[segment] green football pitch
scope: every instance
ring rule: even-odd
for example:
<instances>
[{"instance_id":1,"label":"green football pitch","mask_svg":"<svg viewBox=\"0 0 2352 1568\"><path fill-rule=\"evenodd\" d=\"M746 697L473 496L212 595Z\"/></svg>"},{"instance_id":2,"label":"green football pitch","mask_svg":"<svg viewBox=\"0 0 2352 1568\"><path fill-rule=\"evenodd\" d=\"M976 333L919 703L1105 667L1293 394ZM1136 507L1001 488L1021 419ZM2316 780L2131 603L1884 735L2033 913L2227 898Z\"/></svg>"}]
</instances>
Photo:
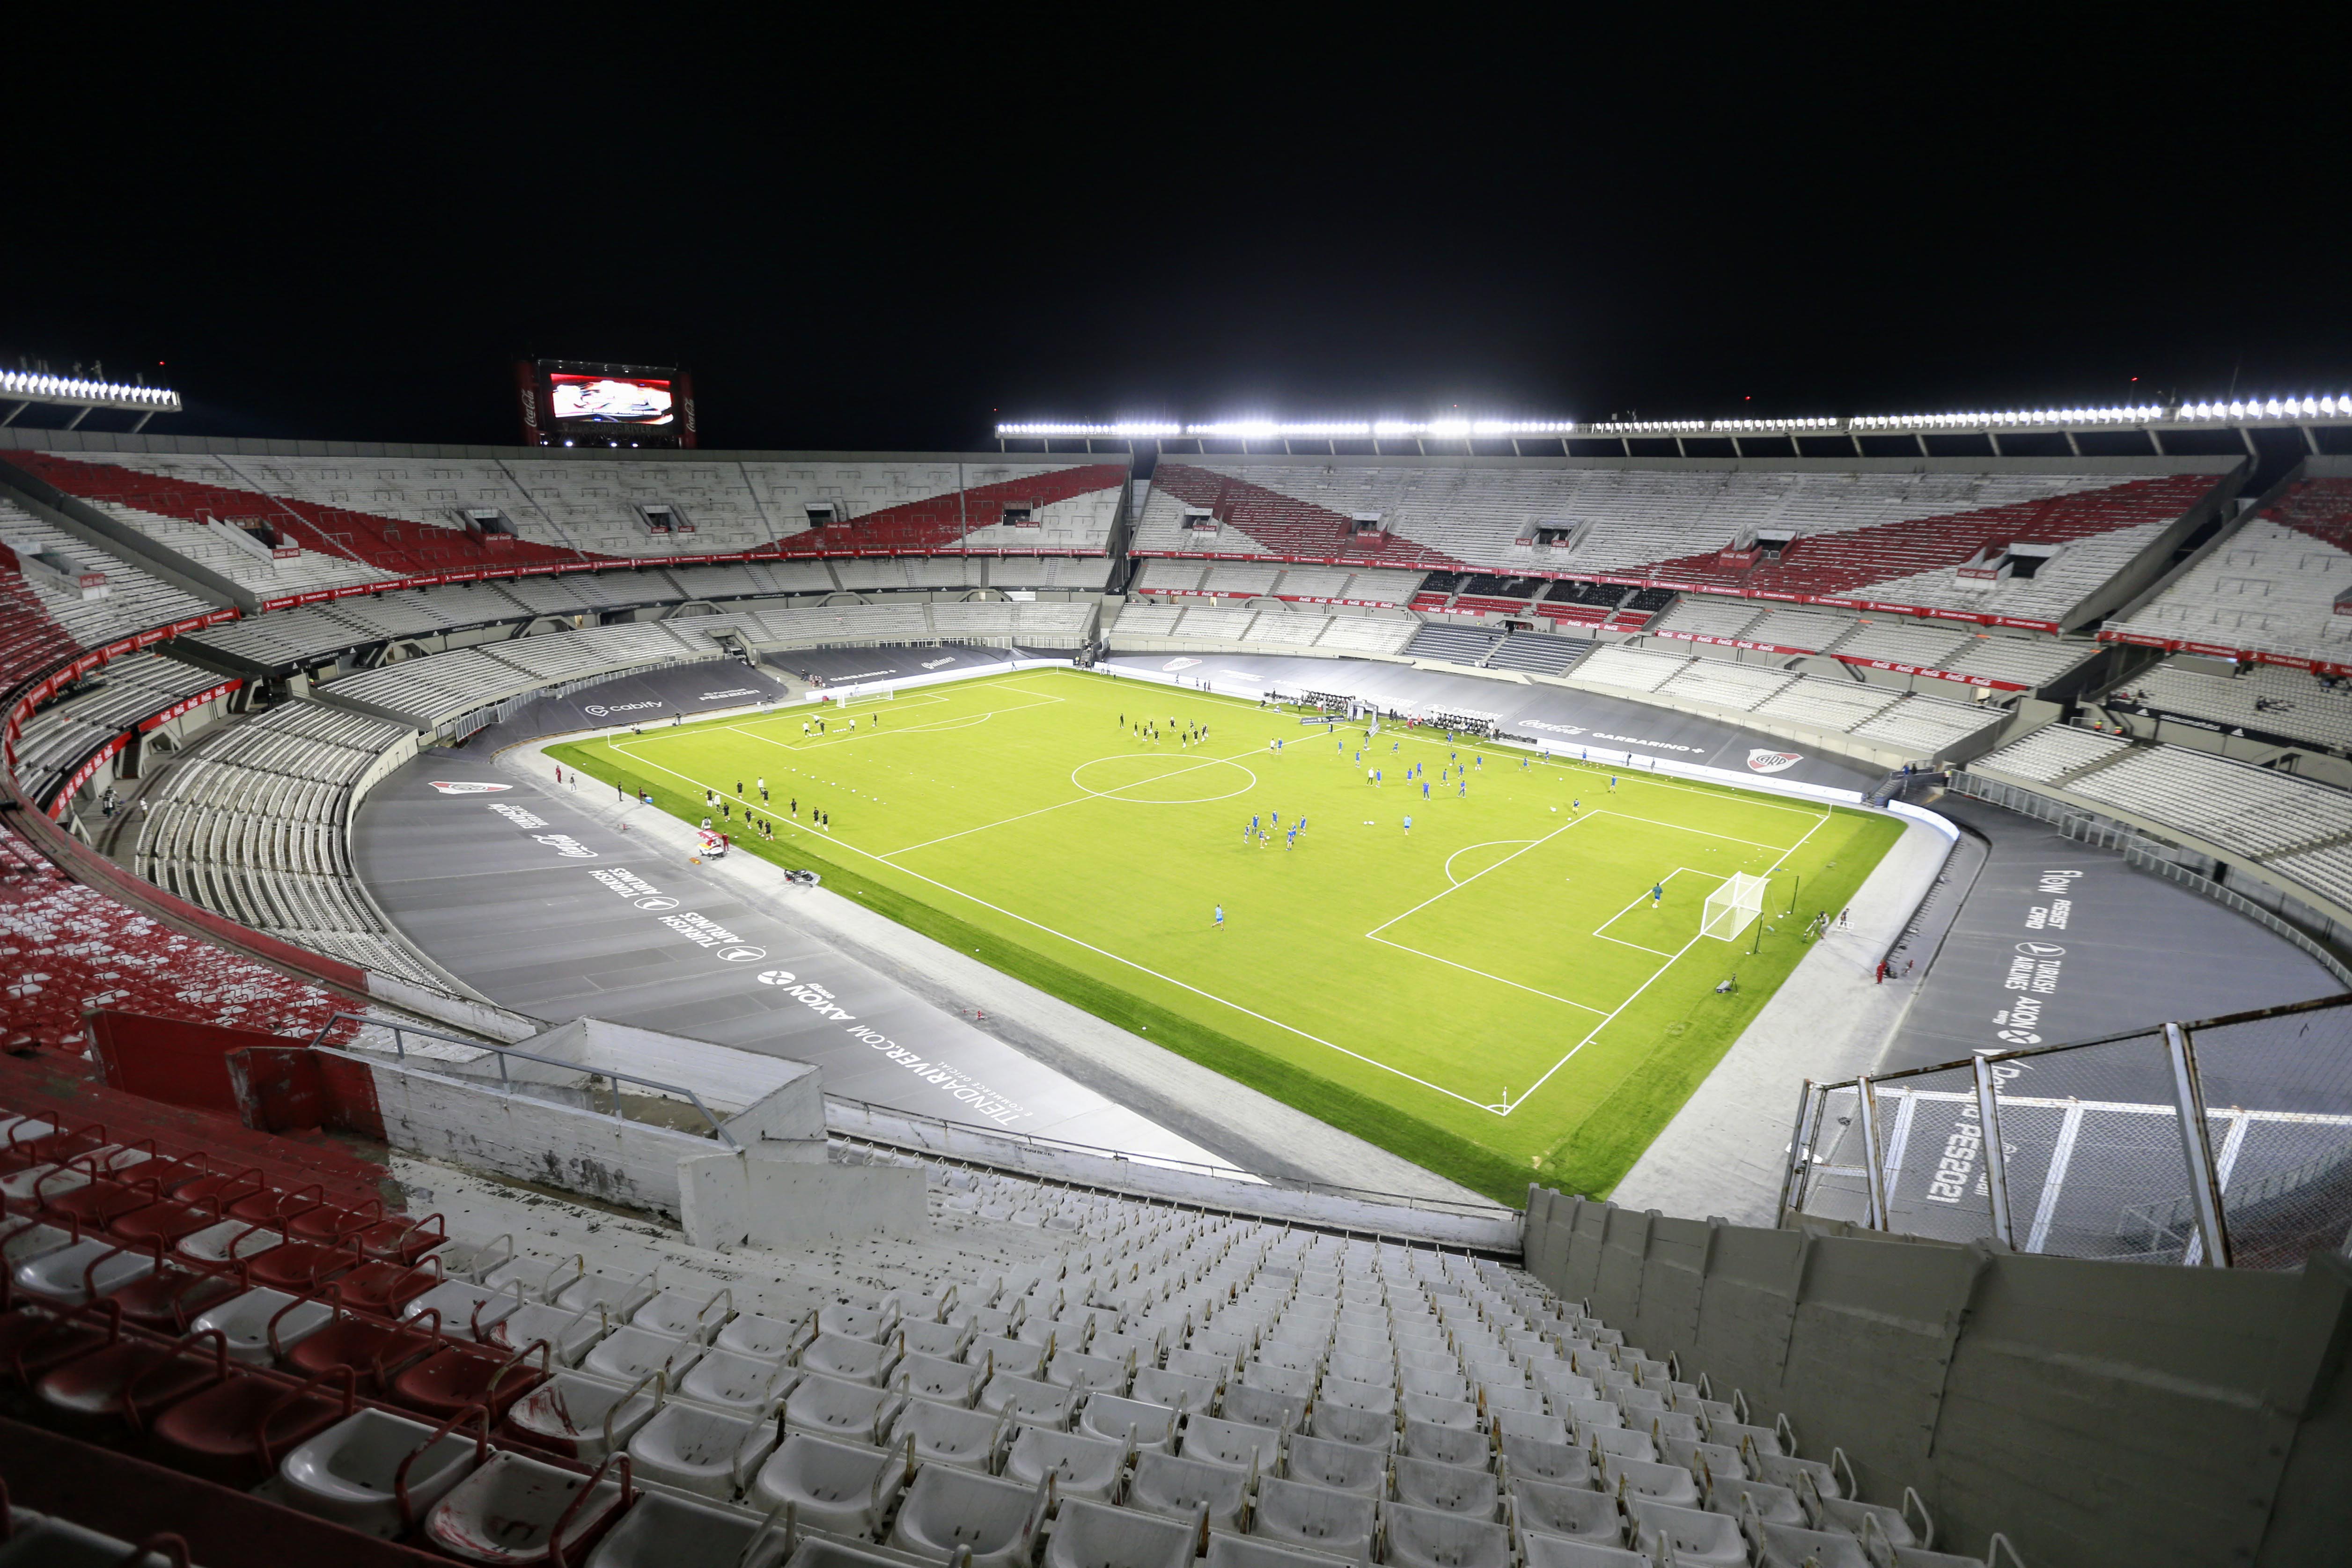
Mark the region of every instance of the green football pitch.
<instances>
[{"instance_id":1,"label":"green football pitch","mask_svg":"<svg viewBox=\"0 0 2352 1568\"><path fill-rule=\"evenodd\" d=\"M908 690L887 701L713 721L552 747L553 755L605 782L645 788L665 810L698 822L706 787L730 798L738 849L824 872L829 887L1128 1028L1496 1197L1517 1201L1529 1179L1600 1195L1614 1184L1803 954L1802 926L1845 903L1901 829L1875 814L1450 741L1442 731L1301 721L1302 712L1093 673L1047 669ZM1706 897L1735 870L1769 878L1765 918L1732 942L1700 933ZM775 824L772 844L740 831L746 804Z\"/></svg>"}]
</instances>

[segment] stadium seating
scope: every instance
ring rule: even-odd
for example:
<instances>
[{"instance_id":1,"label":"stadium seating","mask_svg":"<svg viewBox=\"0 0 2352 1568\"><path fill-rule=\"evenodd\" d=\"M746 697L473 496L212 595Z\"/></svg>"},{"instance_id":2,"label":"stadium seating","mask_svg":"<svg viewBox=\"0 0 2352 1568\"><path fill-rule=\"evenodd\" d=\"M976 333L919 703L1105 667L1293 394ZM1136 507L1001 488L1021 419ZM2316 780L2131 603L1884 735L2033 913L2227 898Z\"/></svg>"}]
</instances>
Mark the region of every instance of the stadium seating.
<instances>
[{"instance_id":1,"label":"stadium seating","mask_svg":"<svg viewBox=\"0 0 2352 1568\"><path fill-rule=\"evenodd\" d=\"M376 575L768 551L815 555L891 550L1102 554L1116 516L1125 465L904 459L759 462L555 458L244 458L123 451L98 457L27 451L14 456L26 470L261 592L295 593ZM206 538L215 524L257 521L305 552L289 566L230 553L236 542ZM903 586L979 586L979 568L958 566ZM1090 586L1082 569L1065 580L1032 565L1028 586Z\"/></svg>"},{"instance_id":2,"label":"stadium seating","mask_svg":"<svg viewBox=\"0 0 2352 1568\"><path fill-rule=\"evenodd\" d=\"M2005 719L2002 710L1913 695L1854 725L1849 732L1860 739L1881 742L1895 749L1909 752L1923 760L1935 760Z\"/></svg>"},{"instance_id":3,"label":"stadium seating","mask_svg":"<svg viewBox=\"0 0 2352 1568\"><path fill-rule=\"evenodd\" d=\"M1970 765L1994 776L2055 787L2089 802L2108 805L2252 862L2311 889L2340 908L2352 909L2352 793L2190 748L2169 745L2136 745L2119 737L2054 725L1987 754Z\"/></svg>"},{"instance_id":4,"label":"stadium seating","mask_svg":"<svg viewBox=\"0 0 2352 1568\"><path fill-rule=\"evenodd\" d=\"M1799 678L1780 669L1617 646L1601 646L1573 668L1573 678L1600 686L1704 702L1719 709L1751 712L1846 733L1924 758L1936 757L2003 719L2003 710L1820 678Z\"/></svg>"},{"instance_id":5,"label":"stadium seating","mask_svg":"<svg viewBox=\"0 0 2352 1568\"><path fill-rule=\"evenodd\" d=\"M2260 858L2312 847L2326 840L2352 836L2352 795L2186 747L2160 745L2137 748L2069 781L2065 787L2075 795L2126 809L2189 831L2231 852Z\"/></svg>"},{"instance_id":6,"label":"stadium seating","mask_svg":"<svg viewBox=\"0 0 2352 1568\"><path fill-rule=\"evenodd\" d=\"M394 574L341 554L302 548L283 535L274 547L230 521L194 521L165 513L145 511L115 501L102 500L93 503L100 511L140 531L182 557L209 569L267 599L389 578Z\"/></svg>"},{"instance_id":7,"label":"stadium seating","mask_svg":"<svg viewBox=\"0 0 2352 1568\"><path fill-rule=\"evenodd\" d=\"M804 1568L915 1568L957 1545L1003 1567L1328 1568L1341 1561L1463 1568L1719 1561L1949 1568L1900 1471L1853 1468L1682 1362L1663 1359L1672 1303L1640 1307L1642 1349L1519 1270L1466 1256L834 1145L832 1156L921 1171L924 1223L797 1248L697 1248L667 1226L503 1187L460 1168L409 1159L393 1177L226 1122L195 1138L155 1107L44 1145L67 1109L52 1080L76 1072L91 1005L306 1036L352 1000L184 934L55 871L16 825L0 819L0 969L8 1048L65 1047L67 1073L0 1060L0 1191L8 1202L8 1294L0 1297L0 1378L14 1415L140 1450L166 1467L257 1482L296 1508L403 1523L389 1471L419 1447L411 1495L451 1546L472 1520L544 1482L583 1499L581 1556L598 1565L757 1562L764 1519L788 1500ZM721 635L766 647L967 638L1060 644L1093 635L1093 603L938 597L985 586L1080 586L1108 561L918 559L727 563L406 590L234 622L274 665L467 626L688 600L719 613L543 633L366 669L215 731L152 785L131 858L159 888L355 970L442 984L352 884L341 826L355 783L425 726L555 685L668 659L721 657ZM1242 606L1242 597L1409 597L1419 573L1224 561L1179 568L1228 598L1127 605L1111 635L1424 657L1542 673L1838 731L1932 755L2005 714L1751 664L1381 616ZM2352 795L2200 753L2045 729L1980 763L2192 832L2345 903L2352 900ZM219 678L147 654L118 654L97 690L67 690L18 740L20 783ZM58 605L0 555L0 684L12 685L176 605L152 579L128 589L129 618ZM158 1207L212 1216L135 1184L137 1165L190 1167L210 1153L261 1172L248 1237L119 1252L118 1218ZM2332 691L2276 670L2231 680L2167 666L2153 681L2173 704L2282 694L2315 727L2338 716ZM2028 683L2081 645L1960 630L1939 668ZM1926 647L1948 628L1774 607L1748 618L1804 648L1832 626L1868 649ZM367 1306L299 1300L329 1276L446 1292L402 1331ZM195 1284L186 1319L136 1317L141 1279ZM485 1439L435 1432L467 1375L488 1408ZM446 1244L385 1203L429 1188L460 1233ZM1593 598L1537 599L1618 617L1667 610L1599 584ZM72 1401L154 1369L151 1410ZM202 1308L222 1335L219 1365L174 1346ZM1445 602L1528 604L1465 575L1443 586ZM567 527L601 515L576 465ZM306 1179L339 1217L299 1231ZM606 1445L631 1466L582 1486ZM132 1174L59 1165L95 1149ZM337 697L410 715L393 722L338 705ZM884 603L815 605L854 586ZM1853 1392L1859 1426L1885 1391ZM387 546L445 549L412 529ZM122 1313L69 1315L94 1296ZM52 1528L18 1510L18 1535Z\"/></svg>"},{"instance_id":8,"label":"stadium seating","mask_svg":"<svg viewBox=\"0 0 2352 1568\"><path fill-rule=\"evenodd\" d=\"M1480 665L1503 639L1502 631L1467 626L1457 626L1431 622L1423 623L1405 649L1407 656L1473 666Z\"/></svg>"},{"instance_id":9,"label":"stadium seating","mask_svg":"<svg viewBox=\"0 0 2352 1568\"><path fill-rule=\"evenodd\" d=\"M2352 587L2352 479L2315 478L2297 481L2272 505L2242 521L2211 552L2169 581L2157 596L2105 627L2103 636L2167 646L2263 653L2332 665L2352 662L2352 616L2336 614L2336 600Z\"/></svg>"},{"instance_id":10,"label":"stadium seating","mask_svg":"<svg viewBox=\"0 0 2352 1568\"><path fill-rule=\"evenodd\" d=\"M0 500L0 545L9 549L11 562L26 589L67 634L84 647L97 646L155 626L210 614L217 607L177 588L113 555L97 550L37 519L9 500ZM85 598L57 585L22 558L37 556L58 562L73 571L100 573L105 578L102 596Z\"/></svg>"},{"instance_id":11,"label":"stadium seating","mask_svg":"<svg viewBox=\"0 0 2352 1568\"><path fill-rule=\"evenodd\" d=\"M1311 614L1297 614L1271 610L1259 613L1251 623L1248 638L1252 643L1273 647L1312 647L1321 637L1333 617Z\"/></svg>"},{"instance_id":12,"label":"stadium seating","mask_svg":"<svg viewBox=\"0 0 2352 1568\"><path fill-rule=\"evenodd\" d=\"M48 861L24 831L0 820L0 1048L13 1053L42 1048L79 1052L87 1043L86 1009L118 1006L157 1017L313 1034L337 1007L351 1005L320 984L296 978L168 925L68 876ZM0 554L0 690L13 690L87 646L48 609L42 589L26 581L9 552ZM95 633L113 632L121 624L80 622Z\"/></svg>"},{"instance_id":13,"label":"stadium seating","mask_svg":"<svg viewBox=\"0 0 2352 1568\"><path fill-rule=\"evenodd\" d=\"M1835 646L1840 638L1855 631L1854 617L1832 612L1780 608L1769 610L1734 636L1766 645L1822 651ZM1677 608L1690 605L1696 596L1686 595L1677 602ZM1664 623L1654 623L1647 629L1655 630Z\"/></svg>"},{"instance_id":14,"label":"stadium seating","mask_svg":"<svg viewBox=\"0 0 2352 1568\"><path fill-rule=\"evenodd\" d=\"M417 730L432 730L535 688L624 669L718 658L720 652L703 631L723 617L700 616L680 621L625 624L489 644L391 664L341 679L318 689L324 698L384 717L403 720Z\"/></svg>"},{"instance_id":15,"label":"stadium seating","mask_svg":"<svg viewBox=\"0 0 2352 1568\"><path fill-rule=\"evenodd\" d=\"M1733 664L1719 660L1701 658L1689 660L1683 668L1655 688L1660 694L1707 702L1720 708L1742 710L1751 710L1791 683L1795 678L1788 672L1762 666Z\"/></svg>"},{"instance_id":16,"label":"stadium seating","mask_svg":"<svg viewBox=\"0 0 2352 1568\"><path fill-rule=\"evenodd\" d=\"M1853 597L2057 624L2212 489L2214 476L1907 472L1666 471L1507 464L1403 465L1359 462L1291 463L1202 458L1161 463L1134 539L1137 551L1319 559L1517 573L1635 575L1679 585L1794 596ZM1955 574L1987 545L2020 541L2059 547L2028 575L1985 583ZM1574 538L1572 550L1523 543L1535 523ZM1213 534L1183 528L1186 508L1215 510L1223 524ZM1762 530L1793 543L1727 555ZM1353 518L1377 512L1388 531L1368 537L1353 532Z\"/></svg>"},{"instance_id":17,"label":"stadium seating","mask_svg":"<svg viewBox=\"0 0 2352 1568\"><path fill-rule=\"evenodd\" d=\"M1549 675L1566 674L1595 645L1583 639L1531 633L1513 633L1496 645L1486 658L1486 668Z\"/></svg>"},{"instance_id":18,"label":"stadium seating","mask_svg":"<svg viewBox=\"0 0 2352 1568\"><path fill-rule=\"evenodd\" d=\"M1837 679L1808 677L1797 679L1764 696L1751 710L1760 717L1781 719L1822 729L1849 731L1903 700L1901 693L1888 689Z\"/></svg>"},{"instance_id":19,"label":"stadium seating","mask_svg":"<svg viewBox=\"0 0 2352 1568\"><path fill-rule=\"evenodd\" d=\"M1649 622L1643 630L1669 640L1687 640L1699 657L1735 658L1738 644L1779 650L1819 653L1857 665L1891 664L1968 684L1995 683L2005 689L2035 689L2074 669L2096 653L2096 644L2022 634L1983 632L1952 622L1879 616L1865 616L1829 610L1762 607L1749 601L1696 594L1681 595L1666 612Z\"/></svg>"},{"instance_id":20,"label":"stadium seating","mask_svg":"<svg viewBox=\"0 0 2352 1568\"><path fill-rule=\"evenodd\" d=\"M1255 617L1255 612L1217 608L1201 604L1184 610L1178 625L1180 636L1236 641L1244 640L1250 625Z\"/></svg>"},{"instance_id":21,"label":"stadium seating","mask_svg":"<svg viewBox=\"0 0 2352 1568\"><path fill-rule=\"evenodd\" d=\"M113 507L115 515L136 524L142 515L159 515L187 522L258 521L305 550L404 575L526 562L578 559L578 552L520 540L507 540L502 551L454 522L455 501L429 510L376 512L353 509L347 492L337 490L322 504L287 486L285 476L307 458L240 459L225 456L166 456L140 452L108 453L106 460L26 449L11 454L10 461L69 494Z\"/></svg>"},{"instance_id":22,"label":"stadium seating","mask_svg":"<svg viewBox=\"0 0 2352 1568\"><path fill-rule=\"evenodd\" d=\"M1402 617L1388 616L1337 616L1330 617L1316 645L1319 648L1342 651L1394 654L1402 653L1415 634L1416 623Z\"/></svg>"},{"instance_id":23,"label":"stadium seating","mask_svg":"<svg viewBox=\"0 0 2352 1568\"><path fill-rule=\"evenodd\" d=\"M47 805L75 764L142 721L168 710L185 699L224 685L218 673L152 654L133 653L110 661L26 721L16 747L16 773L20 783L37 804Z\"/></svg>"},{"instance_id":24,"label":"stadium seating","mask_svg":"<svg viewBox=\"0 0 2352 1568\"><path fill-rule=\"evenodd\" d=\"M2142 708L2309 742L2341 753L2352 749L2352 694L2338 682L2283 667L2250 665L2231 675L2188 668L2172 659L2134 677L2116 696L2127 697Z\"/></svg>"},{"instance_id":25,"label":"stadium seating","mask_svg":"<svg viewBox=\"0 0 2352 1568\"><path fill-rule=\"evenodd\" d=\"M357 888L349 858L347 836L352 788L383 754L409 733L397 724L299 701L212 731L142 797L131 864L145 879L248 927L364 968L436 986L443 985L432 966L384 923Z\"/></svg>"},{"instance_id":26,"label":"stadium seating","mask_svg":"<svg viewBox=\"0 0 2352 1568\"><path fill-rule=\"evenodd\" d=\"M856 1563L911 1563L951 1545L992 1564L1190 1564L1195 1558L1304 1568L1377 1555L1393 1564L1509 1564L1595 1546L1649 1551L1659 1539L1765 1552L1776 1529L1814 1532L1852 1554L1874 1529L1924 1550L1934 1530L1925 1510L1857 1499L1851 1464L1797 1449L1794 1433L1508 1267L1407 1243L1356 1239L841 1146L835 1157L920 1171L926 1215L916 1234L846 1236L820 1247L709 1251L587 1207L501 1189L455 1165L408 1162L462 1225L416 1221L370 1200L367 1165L348 1156L254 1167L243 1276L182 1239L164 1263L68 1283L153 1215L132 1184L141 1163L167 1169L155 1192L203 1181L204 1134L268 1147L281 1142L156 1114L146 1161L11 1188L9 1258L20 1284L0 1330L24 1349L0 1373L29 1419L96 1436L152 1425L146 1453L164 1465L269 1490L287 1508L462 1547L503 1478L530 1465L557 1484L544 1504L518 1490L500 1518L505 1547L567 1526L557 1510L595 1465L626 1457L626 1483L590 1494L578 1545L592 1563L737 1564L768 1527ZM81 1097L6 1078L0 1093L12 1176L64 1150ZM323 1268L374 1305L328 1307L257 1281ZM240 1348L209 1376L182 1323L230 1326ZM434 1447L466 1414L444 1388L488 1389L481 1430ZM81 1332L70 1312L91 1300L112 1305L111 1327ZM260 1441L233 1415L213 1437L213 1412L268 1410ZM100 1100L118 1123L142 1116L128 1095ZM320 1396L321 1377L348 1378L341 1398Z\"/></svg>"},{"instance_id":27,"label":"stadium seating","mask_svg":"<svg viewBox=\"0 0 2352 1568\"><path fill-rule=\"evenodd\" d=\"M1972 766L2032 782L2053 783L2130 750L2130 743L2124 739L2066 725L2048 726L1979 759Z\"/></svg>"},{"instance_id":28,"label":"stadium seating","mask_svg":"<svg viewBox=\"0 0 2352 1568\"><path fill-rule=\"evenodd\" d=\"M2098 653L2094 643L1979 633L1938 667L1954 676L1979 677L2028 689L2042 687L2071 672Z\"/></svg>"},{"instance_id":29,"label":"stadium seating","mask_svg":"<svg viewBox=\"0 0 2352 1568\"><path fill-rule=\"evenodd\" d=\"M1704 595L1684 595L1662 616L1655 618L1648 629L1656 634L1736 638L1745 637L1748 628L1770 613L1749 601Z\"/></svg>"},{"instance_id":30,"label":"stadium seating","mask_svg":"<svg viewBox=\"0 0 2352 1568\"><path fill-rule=\"evenodd\" d=\"M1598 684L1634 691L1654 691L1694 662L1688 657L1646 652L1625 647L1606 645L1597 647L1576 669L1577 678Z\"/></svg>"}]
</instances>

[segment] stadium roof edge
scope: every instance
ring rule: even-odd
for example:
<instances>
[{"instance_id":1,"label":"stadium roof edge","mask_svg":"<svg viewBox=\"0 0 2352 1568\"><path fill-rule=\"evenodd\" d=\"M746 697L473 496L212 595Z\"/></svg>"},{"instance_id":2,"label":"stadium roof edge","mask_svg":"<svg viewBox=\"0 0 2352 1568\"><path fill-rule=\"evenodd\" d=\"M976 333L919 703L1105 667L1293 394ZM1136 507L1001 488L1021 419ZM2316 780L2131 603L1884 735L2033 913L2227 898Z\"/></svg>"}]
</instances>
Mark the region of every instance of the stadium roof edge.
<instances>
[{"instance_id":1,"label":"stadium roof edge","mask_svg":"<svg viewBox=\"0 0 2352 1568\"><path fill-rule=\"evenodd\" d=\"M1190 439L1300 440L1644 439L1983 434L2081 434L2352 426L2352 396L2324 396L2185 402L2174 404L1885 415L1659 420L1538 421L1459 418L1428 421L1371 419L1290 422L1268 419L1240 419L1198 423L1132 421L1100 423L1038 421L998 423L993 431L998 439L1066 438L1161 442Z\"/></svg>"},{"instance_id":2,"label":"stadium roof edge","mask_svg":"<svg viewBox=\"0 0 2352 1568\"><path fill-rule=\"evenodd\" d=\"M384 443L213 437L181 434L149 435L0 426L0 450L46 450L64 455L119 452L165 455L311 458L490 458L540 461L607 461L615 459L667 463L814 460L882 462L957 462L996 467L1013 461L1067 460L1068 466L1133 465L1133 455L1126 451L1009 453L993 448L962 451L862 451L801 449L635 448Z\"/></svg>"},{"instance_id":3,"label":"stadium roof edge","mask_svg":"<svg viewBox=\"0 0 2352 1568\"><path fill-rule=\"evenodd\" d=\"M1801 473L1878 472L1963 473L1992 471L2014 473L2148 475L2195 473L2226 474L2251 461L2246 455L2090 457L1859 457L1802 458L1761 456L1746 458L1402 456L1328 455L1321 453L1166 453L1159 458L1160 464L1241 465L1286 468L1304 466L1521 470L1613 469L1698 472L1774 471Z\"/></svg>"}]
</instances>

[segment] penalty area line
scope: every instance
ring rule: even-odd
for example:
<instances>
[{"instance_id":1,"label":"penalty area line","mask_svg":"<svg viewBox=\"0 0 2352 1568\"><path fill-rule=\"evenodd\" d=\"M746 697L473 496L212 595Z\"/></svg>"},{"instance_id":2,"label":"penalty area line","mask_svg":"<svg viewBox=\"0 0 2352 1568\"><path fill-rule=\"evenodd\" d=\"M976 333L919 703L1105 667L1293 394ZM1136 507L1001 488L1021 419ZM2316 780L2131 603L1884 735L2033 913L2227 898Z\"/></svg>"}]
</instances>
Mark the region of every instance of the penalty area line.
<instances>
[{"instance_id":1,"label":"penalty area line","mask_svg":"<svg viewBox=\"0 0 2352 1568\"><path fill-rule=\"evenodd\" d=\"M1597 1037L1601 1030L1669 970L1699 942L1706 939L1703 931L1696 935L1667 962L1660 965L1648 979L1545 1072L1513 1105L1500 1112L1506 1116L1534 1095L1553 1076ZM1796 845L1789 847L1768 871L1776 870L1808 840L1818 828L1831 818L1832 811L1824 810Z\"/></svg>"},{"instance_id":2,"label":"penalty area line","mask_svg":"<svg viewBox=\"0 0 2352 1568\"><path fill-rule=\"evenodd\" d=\"M842 838L820 835L815 841L846 850L1039 931L1231 1010L1469 1106L1494 1114L1508 1114L1506 1109L1465 1096L1377 1059L1348 1048L1112 952L1104 949L892 861ZM699 780L647 760L646 765L698 785Z\"/></svg>"}]
</instances>

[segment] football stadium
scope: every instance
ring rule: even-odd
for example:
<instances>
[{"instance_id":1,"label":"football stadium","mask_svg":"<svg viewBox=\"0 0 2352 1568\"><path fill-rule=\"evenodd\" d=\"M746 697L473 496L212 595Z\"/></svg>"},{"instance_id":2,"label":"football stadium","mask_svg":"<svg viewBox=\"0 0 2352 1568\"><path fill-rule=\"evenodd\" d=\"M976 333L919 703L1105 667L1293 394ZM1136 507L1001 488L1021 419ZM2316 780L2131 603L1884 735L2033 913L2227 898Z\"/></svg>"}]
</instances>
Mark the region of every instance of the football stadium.
<instances>
[{"instance_id":1,"label":"football stadium","mask_svg":"<svg viewBox=\"0 0 2352 1568\"><path fill-rule=\"evenodd\" d=\"M2330 397L1807 421L1238 428L1003 425L965 452L869 454L557 444L604 419L660 420L688 391L671 369L524 365L540 425L509 449L312 447L149 431L171 391L10 373L20 405L114 411L118 427L0 430L8 723L3 1466L25 1542L217 1562L359 1561L1221 1565L2313 1562L2339 1542L2352 1200L2352 709L2341 602L2352 583L2352 401ZM2025 1453L2062 1456L2078 1486L2021 1475Z\"/></svg>"},{"instance_id":2,"label":"football stadium","mask_svg":"<svg viewBox=\"0 0 2352 1568\"><path fill-rule=\"evenodd\" d=\"M28 16L15 30L26 123L0 310L0 1568L2305 1568L2352 1563L2352 350L2330 200L2344 62L2308 25L2188 46L2088 11L1905 37L1800 13L1418 19L1419 27L1150 26L1149 38L997 14L472 12Z\"/></svg>"}]
</instances>

